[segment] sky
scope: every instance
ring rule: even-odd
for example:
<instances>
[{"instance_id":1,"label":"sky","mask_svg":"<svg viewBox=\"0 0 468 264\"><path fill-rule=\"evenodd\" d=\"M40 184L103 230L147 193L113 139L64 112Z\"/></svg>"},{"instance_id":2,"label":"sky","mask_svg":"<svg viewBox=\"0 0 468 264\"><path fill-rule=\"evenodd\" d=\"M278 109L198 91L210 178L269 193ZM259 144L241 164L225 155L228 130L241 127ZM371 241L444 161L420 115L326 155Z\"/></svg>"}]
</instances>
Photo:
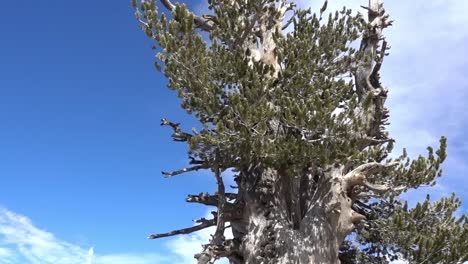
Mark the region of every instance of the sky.
<instances>
[{"instance_id":1,"label":"sky","mask_svg":"<svg viewBox=\"0 0 468 264\"><path fill-rule=\"evenodd\" d=\"M146 239L147 235L193 225L192 220L208 214L208 208L183 202L187 195L216 189L214 179L206 173L195 173L164 180L159 171L179 169L187 164L185 145L171 142L169 129L159 126L159 118L166 117L188 128L197 124L181 110L175 94L167 89L164 76L153 68L154 54L150 48L153 43L138 29L129 1L125 0L37 1L3 1L0 13L0 136L0 264L109 264L132 263L136 264L193 263L193 255L209 237L210 229L191 235L152 241ZM435 188L424 188L404 195L413 203L429 192L434 199L455 192L466 202L460 212L468 213L468 172L468 140L464 133L468 131L468 75L468 15L468 2L454 0L387 1L387 11L395 21L394 26L386 31L387 39L392 48L382 70L384 84L390 91L387 105L391 109L390 132L397 141L396 152L407 146L410 155L424 154L427 145L436 146L440 135L448 136L448 158L444 166L445 173ZM366 4L365 0L337 1L329 2L329 11L344 5L354 9ZM298 5L320 8L322 1L302 1ZM191 5L196 12L204 9L203 0Z\"/></svg>"}]
</instances>

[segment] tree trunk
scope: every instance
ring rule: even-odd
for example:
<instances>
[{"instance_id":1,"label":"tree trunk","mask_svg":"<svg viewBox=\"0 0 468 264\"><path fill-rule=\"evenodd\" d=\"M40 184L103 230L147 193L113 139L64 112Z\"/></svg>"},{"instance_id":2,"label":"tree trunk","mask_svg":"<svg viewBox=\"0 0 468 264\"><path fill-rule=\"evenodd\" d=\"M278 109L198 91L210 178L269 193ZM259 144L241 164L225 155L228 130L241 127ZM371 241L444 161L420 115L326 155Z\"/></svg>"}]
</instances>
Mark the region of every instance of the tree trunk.
<instances>
[{"instance_id":1,"label":"tree trunk","mask_svg":"<svg viewBox=\"0 0 468 264\"><path fill-rule=\"evenodd\" d=\"M243 198L244 204L243 220L232 222L234 238L241 242L239 249L239 258L230 258L232 263L247 263L251 264L264 263L325 263L329 264L340 263L338 258L339 248L344 238L353 228L353 222L359 221L362 217L351 209L351 200L347 194L348 188L343 176L341 166L337 166L322 173L321 177L314 177L313 173L307 172L299 177L292 177L273 170L246 172L240 174L241 179L240 192ZM309 185L315 178L320 180L308 187L303 184Z\"/></svg>"}]
</instances>

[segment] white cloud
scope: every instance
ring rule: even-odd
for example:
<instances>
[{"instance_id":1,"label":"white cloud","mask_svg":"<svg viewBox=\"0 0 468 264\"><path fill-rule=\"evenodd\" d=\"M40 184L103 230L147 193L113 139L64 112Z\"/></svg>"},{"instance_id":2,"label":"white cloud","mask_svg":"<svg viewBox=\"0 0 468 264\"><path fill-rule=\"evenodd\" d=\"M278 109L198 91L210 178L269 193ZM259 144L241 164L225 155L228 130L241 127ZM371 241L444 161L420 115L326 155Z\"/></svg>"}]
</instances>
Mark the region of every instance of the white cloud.
<instances>
[{"instance_id":1,"label":"white cloud","mask_svg":"<svg viewBox=\"0 0 468 264\"><path fill-rule=\"evenodd\" d=\"M51 233L38 228L25 216L13 212L0 207L0 264L105 264L153 264L176 263L185 263L172 261L179 256L174 252L168 252L171 254L167 256L156 254L121 253L113 254L103 254L95 253L93 248L88 249L63 241L56 237Z\"/></svg>"},{"instance_id":2,"label":"white cloud","mask_svg":"<svg viewBox=\"0 0 468 264\"><path fill-rule=\"evenodd\" d=\"M177 237L169 241L168 246L177 256L178 263L196 263L196 260L194 259L194 255L201 252L203 244L207 244L210 238L210 234L214 233L214 228L209 228L190 235L182 236Z\"/></svg>"},{"instance_id":3,"label":"white cloud","mask_svg":"<svg viewBox=\"0 0 468 264\"><path fill-rule=\"evenodd\" d=\"M0 246L0 263L5 264L12 264L17 263L17 260L12 251L12 250L5 248L1 248Z\"/></svg>"},{"instance_id":4,"label":"white cloud","mask_svg":"<svg viewBox=\"0 0 468 264\"><path fill-rule=\"evenodd\" d=\"M85 248L59 239L53 234L35 226L30 219L25 216L15 213L4 208L0 208L0 264L113 264L170 264L174 263L185 264L197 263L193 256L202 250L201 245L208 242L212 233L214 233L214 227L203 230L189 235L177 237L168 241L165 250L164 255L154 253L127 253L101 254L93 248ZM216 263L229 263L225 260L221 260ZM231 237L227 232L226 236Z\"/></svg>"},{"instance_id":5,"label":"white cloud","mask_svg":"<svg viewBox=\"0 0 468 264\"><path fill-rule=\"evenodd\" d=\"M426 146L438 146L438 140L441 135L447 136L449 145L448 152L448 158L444 165L445 175L440 179L438 188L418 191L418 199L425 193L430 192L434 197L444 195L454 191L468 200L468 192L459 187L461 182L466 182L466 178L460 177L468 172L466 165L462 161L467 159L468 151L463 149L460 143L465 141L464 131L468 128L468 116L465 114L468 110L466 103L468 99L468 78L464 73L463 68L468 69L468 51L464 48L468 40L468 29L465 25L468 21L468 17L464 15L468 10L467 1L445 0L428 1L416 0L414 1L386 1L387 11L395 21L394 26L388 30L388 40L392 48L383 68L383 79L390 92L388 101L391 117L390 132L397 141L397 147L407 147L411 155L424 154ZM416 198L416 195L408 197Z\"/></svg>"},{"instance_id":6,"label":"white cloud","mask_svg":"<svg viewBox=\"0 0 468 264\"><path fill-rule=\"evenodd\" d=\"M90 248L88 251L88 254L86 264L92 264L93 259L94 255L94 248Z\"/></svg>"},{"instance_id":7,"label":"white cloud","mask_svg":"<svg viewBox=\"0 0 468 264\"><path fill-rule=\"evenodd\" d=\"M163 257L159 255L155 254L113 254L111 255L107 255L95 256L92 261L93 264L126 264L130 263L135 264L155 264L170 263L174 263L170 257Z\"/></svg>"}]
</instances>

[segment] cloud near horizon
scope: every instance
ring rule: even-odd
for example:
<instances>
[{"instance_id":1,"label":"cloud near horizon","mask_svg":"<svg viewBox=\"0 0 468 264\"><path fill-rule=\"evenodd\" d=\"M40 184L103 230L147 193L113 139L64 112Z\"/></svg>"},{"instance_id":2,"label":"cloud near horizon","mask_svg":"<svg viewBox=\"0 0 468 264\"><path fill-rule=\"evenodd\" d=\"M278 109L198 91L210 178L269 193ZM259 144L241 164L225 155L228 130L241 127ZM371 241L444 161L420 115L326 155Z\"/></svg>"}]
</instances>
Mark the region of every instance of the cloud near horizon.
<instances>
[{"instance_id":1,"label":"cloud near horizon","mask_svg":"<svg viewBox=\"0 0 468 264\"><path fill-rule=\"evenodd\" d=\"M31 220L25 216L0 207L0 264L113 264L171 264L175 263L184 264L190 264L195 263L194 254L201 252L201 245L206 244L214 231L214 227L210 228L185 236L180 236L167 241L164 254L160 253L151 254L134 252L135 253L125 253L99 254L99 248L85 248L81 246L61 240L51 233L35 226ZM227 263L224 259L216 263Z\"/></svg>"},{"instance_id":2,"label":"cloud near horizon","mask_svg":"<svg viewBox=\"0 0 468 264\"><path fill-rule=\"evenodd\" d=\"M151 264L178 263L173 261L177 256L177 253L169 256L164 256L157 254L126 253L106 254L99 254L97 249L97 255L93 248L86 248L61 240L51 233L36 227L28 217L16 213L4 208L0 208L0 264L70 264Z\"/></svg>"}]
</instances>

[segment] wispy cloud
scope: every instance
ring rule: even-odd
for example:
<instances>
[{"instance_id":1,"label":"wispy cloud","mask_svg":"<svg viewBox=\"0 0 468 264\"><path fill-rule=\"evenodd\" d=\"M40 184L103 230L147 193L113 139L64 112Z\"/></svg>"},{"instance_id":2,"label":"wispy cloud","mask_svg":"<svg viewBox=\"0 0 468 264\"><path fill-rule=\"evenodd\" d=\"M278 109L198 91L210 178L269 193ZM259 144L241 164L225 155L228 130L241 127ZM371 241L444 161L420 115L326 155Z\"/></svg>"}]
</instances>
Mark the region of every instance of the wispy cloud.
<instances>
[{"instance_id":1,"label":"wispy cloud","mask_svg":"<svg viewBox=\"0 0 468 264\"><path fill-rule=\"evenodd\" d=\"M201 252L203 244L207 244L210 238L210 235L214 233L214 228L209 228L190 235L176 237L168 242L168 247L175 253L177 262L175 263L196 263L195 258L194 260L194 255Z\"/></svg>"},{"instance_id":2,"label":"wispy cloud","mask_svg":"<svg viewBox=\"0 0 468 264\"><path fill-rule=\"evenodd\" d=\"M51 233L35 226L29 218L11 211L4 208L0 208L0 264L109 264L192 264L197 263L193 256L202 250L202 244L206 244L209 240L212 233L214 233L214 227L206 229L190 235L185 236L181 236L168 240L163 253L127 253L99 254L99 251L92 248L86 248L61 240ZM228 263L225 259L216 263ZM225 236L229 237L228 232Z\"/></svg>"},{"instance_id":3,"label":"wispy cloud","mask_svg":"<svg viewBox=\"0 0 468 264\"><path fill-rule=\"evenodd\" d=\"M9 264L11 264L18 263L14 253L12 250L5 248L1 248L0 246L0 263Z\"/></svg>"},{"instance_id":4,"label":"wispy cloud","mask_svg":"<svg viewBox=\"0 0 468 264\"><path fill-rule=\"evenodd\" d=\"M419 190L407 198L420 200L427 193L431 193L434 199L452 192L457 192L464 200L468 200L468 192L458 186L467 179L462 175L468 173L468 167L462 162L468 158L468 151L461 147L465 139L464 131L468 130L468 108L465 103L468 99L468 78L464 73L468 67L468 51L464 48L468 43L468 17L464 15L468 10L468 2L451 0L443 1L430 1L417 0L397 2L387 0L387 10L396 23L388 31L387 37L392 49L383 69L383 78L390 91L388 102L391 113L391 119L390 132L397 141L397 148L406 147L413 156L426 153L425 148L430 145L437 147L440 136L444 135L448 137L448 158L444 165L445 174L439 181L439 185L433 189Z\"/></svg>"},{"instance_id":5,"label":"wispy cloud","mask_svg":"<svg viewBox=\"0 0 468 264\"><path fill-rule=\"evenodd\" d=\"M190 262L175 262L174 259L178 258L177 252L168 251L168 255L164 256L157 254L146 253L142 254L138 253L95 254L93 248L87 249L71 243L61 240L51 233L36 227L28 217L15 213L4 208L0 208L0 263L3 264L105 264L154 264L177 263L192 263Z\"/></svg>"}]
</instances>

